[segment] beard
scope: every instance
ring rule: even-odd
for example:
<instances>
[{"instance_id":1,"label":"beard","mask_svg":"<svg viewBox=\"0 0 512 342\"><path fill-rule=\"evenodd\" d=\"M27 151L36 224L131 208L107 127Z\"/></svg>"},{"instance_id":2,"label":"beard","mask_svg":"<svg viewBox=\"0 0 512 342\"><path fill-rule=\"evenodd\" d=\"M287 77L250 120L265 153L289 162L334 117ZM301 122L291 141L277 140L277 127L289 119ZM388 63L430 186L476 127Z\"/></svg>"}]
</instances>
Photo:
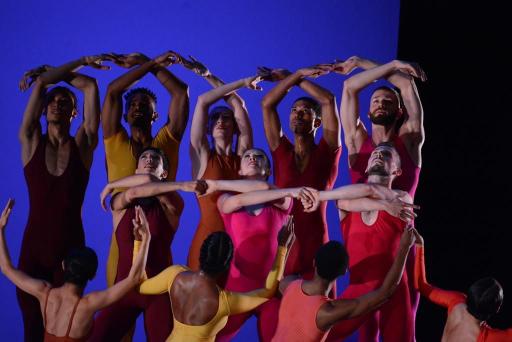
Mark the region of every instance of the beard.
<instances>
[{"instance_id":1,"label":"beard","mask_svg":"<svg viewBox=\"0 0 512 342\"><path fill-rule=\"evenodd\" d=\"M373 124L383 126L388 126L394 123L397 116L396 113L389 113L377 116L373 113L369 112L370 120Z\"/></svg>"},{"instance_id":2,"label":"beard","mask_svg":"<svg viewBox=\"0 0 512 342\"><path fill-rule=\"evenodd\" d=\"M368 171L368 176L390 176L388 172L386 170L383 165L373 165Z\"/></svg>"},{"instance_id":3,"label":"beard","mask_svg":"<svg viewBox=\"0 0 512 342\"><path fill-rule=\"evenodd\" d=\"M132 127L143 128L147 127L148 126L147 121L149 121L145 118L141 116L135 118L134 119L131 124Z\"/></svg>"}]
</instances>

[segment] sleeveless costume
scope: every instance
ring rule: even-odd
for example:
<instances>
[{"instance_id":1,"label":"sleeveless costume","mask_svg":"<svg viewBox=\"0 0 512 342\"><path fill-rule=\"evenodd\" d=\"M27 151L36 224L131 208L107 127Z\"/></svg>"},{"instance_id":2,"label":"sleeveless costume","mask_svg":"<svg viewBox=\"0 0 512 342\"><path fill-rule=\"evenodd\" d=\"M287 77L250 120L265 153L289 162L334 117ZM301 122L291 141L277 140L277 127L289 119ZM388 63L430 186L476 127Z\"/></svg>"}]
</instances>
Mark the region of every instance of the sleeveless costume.
<instances>
[{"instance_id":1,"label":"sleeveless costume","mask_svg":"<svg viewBox=\"0 0 512 342\"><path fill-rule=\"evenodd\" d=\"M72 249L86 246L81 216L81 209L89 177L89 172L83 164L74 138L70 137L70 147L68 164L61 176L54 176L47 170L45 154L48 136L43 135L31 159L24 168L24 173L28 189L30 206L28 221L24 233L20 254L18 268L32 277L48 281L55 286L63 285L63 272L61 263ZM17 295L24 322L24 335L26 341L42 341L44 329L40 305L36 298L18 289Z\"/></svg>"}]
</instances>

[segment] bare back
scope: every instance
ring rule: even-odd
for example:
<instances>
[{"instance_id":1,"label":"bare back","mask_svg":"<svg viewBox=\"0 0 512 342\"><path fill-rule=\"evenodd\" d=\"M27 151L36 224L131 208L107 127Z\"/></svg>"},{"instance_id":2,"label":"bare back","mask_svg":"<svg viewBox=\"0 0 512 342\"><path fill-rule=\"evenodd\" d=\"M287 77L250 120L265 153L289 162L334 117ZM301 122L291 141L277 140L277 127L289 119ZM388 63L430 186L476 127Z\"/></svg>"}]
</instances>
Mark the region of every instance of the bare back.
<instances>
[{"instance_id":1,"label":"bare back","mask_svg":"<svg viewBox=\"0 0 512 342\"><path fill-rule=\"evenodd\" d=\"M184 324L195 326L204 325L211 321L216 315L220 307L219 296L219 290L215 283L208 281L205 277L193 272L181 272L175 279L169 291L171 300L173 315L176 320Z\"/></svg>"},{"instance_id":2,"label":"bare back","mask_svg":"<svg viewBox=\"0 0 512 342\"><path fill-rule=\"evenodd\" d=\"M442 342L476 342L480 333L480 327L477 320L472 315L467 312L467 307L465 303L461 303L457 305L449 312L443 333Z\"/></svg>"}]
</instances>

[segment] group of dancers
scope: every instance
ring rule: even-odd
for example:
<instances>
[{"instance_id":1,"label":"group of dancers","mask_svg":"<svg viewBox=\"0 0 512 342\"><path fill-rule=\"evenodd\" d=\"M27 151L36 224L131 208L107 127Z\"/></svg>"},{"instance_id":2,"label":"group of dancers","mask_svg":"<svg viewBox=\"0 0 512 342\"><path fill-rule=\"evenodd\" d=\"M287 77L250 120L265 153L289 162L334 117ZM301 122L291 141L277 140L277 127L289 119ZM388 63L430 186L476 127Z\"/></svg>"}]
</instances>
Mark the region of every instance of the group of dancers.
<instances>
[{"instance_id":1,"label":"group of dancers","mask_svg":"<svg viewBox=\"0 0 512 342\"><path fill-rule=\"evenodd\" d=\"M426 80L425 72L416 64L395 60L382 65L360 57L290 71L260 67L256 74L226 84L201 62L170 51L152 59L140 53L87 56L56 67L46 65L27 71L19 84L22 91L32 88L19 134L25 176L29 192L30 209L17 268L13 267L3 234L15 202L9 199L0 219L0 268L16 286L26 341L113 341L130 340L137 317L143 312L146 337L150 341L230 341L250 316L257 316L259 338L263 341L340 341L359 329L359 341L415 341L415 312L420 294L449 310L442 341L512 341L512 330L502 331L489 328L484 322L499 310L504 294L498 282L490 277L474 282L466 295L433 287L426 281L423 238L413 227L416 206L413 202L421 168L421 149L424 141L423 110L414 79ZM112 209L113 231L107 266L108 289L83 295L86 283L94 277L99 262L93 250L85 246L81 210L101 121L108 181L100 196L103 207ZM188 86L168 69L180 65L206 80L213 88L197 98L190 131L191 181L175 182L180 144L189 120ZM185 204L179 191L196 193L201 215L189 251L187 266L173 264L171 246ZM260 81L277 82L261 101L265 135L272 157L253 145L253 133L245 101L235 92L242 87L257 89ZM146 88L132 88L133 84L151 72L171 96L166 123L153 138L152 125L157 118L155 93ZM109 84L101 106L96 80L77 71L84 66L105 69L104 60L129 70ZM344 80L339 115L334 94L310 80L331 73L346 75L358 68L362 71ZM292 87L299 87L308 95L295 100L288 116L293 140L284 135L277 107ZM378 79L387 79L393 86L374 89L367 112L372 125L369 130L361 123L359 93ZM329 241L325 210L329 200L336 201L344 243ZM352 184L333 189L338 172L343 127ZM52 86L62 81L84 93L83 120L74 136L69 135L71 122L78 114L77 96L67 87ZM348 288L336 299L335 280L349 269L350 277ZM314 136L322 126L322 136L317 144ZM43 134L41 116L45 116L46 129ZM227 105L212 107L223 98ZM272 173L275 184L267 182Z\"/></svg>"}]
</instances>

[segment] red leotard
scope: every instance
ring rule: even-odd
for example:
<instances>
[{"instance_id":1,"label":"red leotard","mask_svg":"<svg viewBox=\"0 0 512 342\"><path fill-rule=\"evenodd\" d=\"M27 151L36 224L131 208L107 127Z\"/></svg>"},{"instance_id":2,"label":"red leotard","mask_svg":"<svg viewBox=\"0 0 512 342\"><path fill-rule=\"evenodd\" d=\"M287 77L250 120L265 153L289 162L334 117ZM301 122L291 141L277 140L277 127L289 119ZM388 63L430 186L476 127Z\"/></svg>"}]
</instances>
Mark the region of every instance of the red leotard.
<instances>
[{"instance_id":1,"label":"red leotard","mask_svg":"<svg viewBox=\"0 0 512 342\"><path fill-rule=\"evenodd\" d=\"M308 164L302 173L298 171L295 161L294 145L283 135L278 146L272 153L275 184L281 188L306 186L321 190L331 190L337 178L339 160L341 153L341 147L332 150L322 137L319 143L312 152ZM327 202L321 202L319 209L311 213L305 213L301 204L295 201L292 213L294 217L296 240L291 249L286 266L285 275L289 274L298 273L308 278L312 277L314 273L313 261L315 253L322 244L329 241L326 216L326 208Z\"/></svg>"},{"instance_id":2,"label":"red leotard","mask_svg":"<svg viewBox=\"0 0 512 342\"><path fill-rule=\"evenodd\" d=\"M349 258L350 282L348 287L340 298L352 299L363 295L380 287L395 258L395 252L399 245L401 236L406 223L384 211L379 211L378 216L374 224L368 225L364 223L360 213L348 213L342 222L342 230ZM370 318L379 314L380 319L378 328L385 341L401 342L399 341L409 342L414 340L414 317L412 313L406 274L405 273L393 296L375 312L361 317L344 321L337 324L332 328L328 336L328 341L338 341L349 336L366 321Z\"/></svg>"}]
</instances>

